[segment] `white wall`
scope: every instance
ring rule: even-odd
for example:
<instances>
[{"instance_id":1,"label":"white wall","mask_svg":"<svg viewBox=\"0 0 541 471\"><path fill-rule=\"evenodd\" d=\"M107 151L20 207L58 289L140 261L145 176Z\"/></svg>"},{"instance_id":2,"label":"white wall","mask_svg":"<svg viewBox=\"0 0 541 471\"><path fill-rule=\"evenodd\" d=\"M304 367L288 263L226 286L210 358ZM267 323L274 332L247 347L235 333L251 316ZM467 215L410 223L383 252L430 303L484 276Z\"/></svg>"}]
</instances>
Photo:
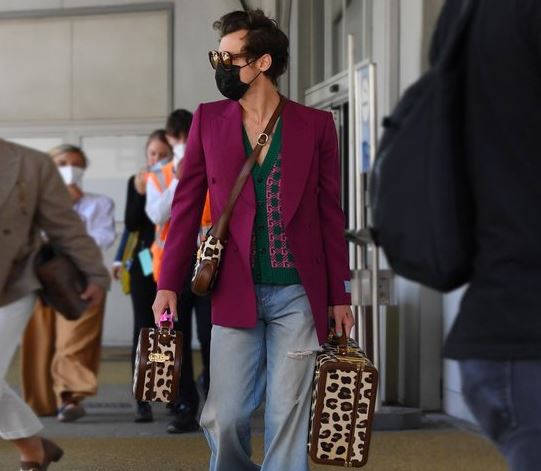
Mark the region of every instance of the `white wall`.
<instances>
[{"instance_id":1,"label":"white wall","mask_svg":"<svg viewBox=\"0 0 541 471\"><path fill-rule=\"evenodd\" d=\"M167 11L99 15L10 19L0 20L0 44L13 46L0 48L0 118L1 123L27 123L32 122L49 123L61 121L91 121L107 119L127 120L160 118L168 114L170 81L168 43L169 24Z\"/></svg>"},{"instance_id":2,"label":"white wall","mask_svg":"<svg viewBox=\"0 0 541 471\"><path fill-rule=\"evenodd\" d=\"M242 9L239 0L176 0L163 2L148 0L0 0L0 14L5 13L23 12L30 13L34 11L49 14L59 11L72 8L104 8L136 5L169 4L174 6L174 39L173 43L174 53L174 98L173 107L182 107L192 110L202 101L210 101L221 97L216 90L213 73L208 62L207 52L218 45L218 33L212 29L212 23L224 14L235 9ZM267 11L271 11L273 3L266 0L257 1L251 0L250 5L254 7L262 6ZM8 46L0 44L0 48Z\"/></svg>"}]
</instances>

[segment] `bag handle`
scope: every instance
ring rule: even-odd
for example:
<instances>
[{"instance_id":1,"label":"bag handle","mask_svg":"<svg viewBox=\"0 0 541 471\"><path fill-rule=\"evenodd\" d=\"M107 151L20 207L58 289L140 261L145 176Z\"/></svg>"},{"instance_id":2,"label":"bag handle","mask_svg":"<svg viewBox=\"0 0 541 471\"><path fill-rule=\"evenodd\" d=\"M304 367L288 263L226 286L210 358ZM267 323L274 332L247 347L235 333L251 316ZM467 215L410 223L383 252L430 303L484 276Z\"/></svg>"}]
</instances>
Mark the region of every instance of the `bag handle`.
<instances>
[{"instance_id":1,"label":"bag handle","mask_svg":"<svg viewBox=\"0 0 541 471\"><path fill-rule=\"evenodd\" d=\"M169 309L165 309L163 313L161 314L158 327L161 329L165 329L170 330L173 328L173 316Z\"/></svg>"},{"instance_id":2,"label":"bag handle","mask_svg":"<svg viewBox=\"0 0 541 471\"><path fill-rule=\"evenodd\" d=\"M330 331L328 341L333 345L338 346L338 353L341 355L346 355L348 352L348 338L343 331L341 336L337 336L333 326Z\"/></svg>"},{"instance_id":3,"label":"bag handle","mask_svg":"<svg viewBox=\"0 0 541 471\"><path fill-rule=\"evenodd\" d=\"M280 95L280 99L279 103L273 113L263 132L259 134L256 145L251 154L243 166L232 190L226 205L217 223L210 229L209 233L216 238L222 241L227 240L229 222L230 222L232 211L246 181L249 176L254 165L263 147L267 144L269 137L280 114L285 104L286 100L284 96Z\"/></svg>"}]
</instances>

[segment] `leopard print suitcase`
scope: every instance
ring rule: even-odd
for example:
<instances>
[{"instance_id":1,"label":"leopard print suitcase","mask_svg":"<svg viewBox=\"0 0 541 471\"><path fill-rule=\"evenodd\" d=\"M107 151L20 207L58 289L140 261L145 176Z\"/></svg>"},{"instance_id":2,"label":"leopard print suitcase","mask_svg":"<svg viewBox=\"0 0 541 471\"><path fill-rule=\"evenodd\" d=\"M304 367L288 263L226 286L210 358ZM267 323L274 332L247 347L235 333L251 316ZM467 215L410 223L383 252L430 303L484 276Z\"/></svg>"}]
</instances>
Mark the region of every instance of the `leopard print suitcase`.
<instances>
[{"instance_id":1,"label":"leopard print suitcase","mask_svg":"<svg viewBox=\"0 0 541 471\"><path fill-rule=\"evenodd\" d=\"M144 401L164 402L169 403L175 401L178 395L179 382L182 356L182 332L172 330L173 323L170 314L164 314L161 319L159 328L143 328L140 332L136 354L133 385L133 394L137 400Z\"/></svg>"},{"instance_id":2,"label":"leopard print suitcase","mask_svg":"<svg viewBox=\"0 0 541 471\"><path fill-rule=\"evenodd\" d=\"M308 452L314 462L344 467L361 467L367 462L378 380L378 372L353 339L349 339L348 343L341 346L331 341L325 344L317 357L313 388Z\"/></svg>"}]
</instances>

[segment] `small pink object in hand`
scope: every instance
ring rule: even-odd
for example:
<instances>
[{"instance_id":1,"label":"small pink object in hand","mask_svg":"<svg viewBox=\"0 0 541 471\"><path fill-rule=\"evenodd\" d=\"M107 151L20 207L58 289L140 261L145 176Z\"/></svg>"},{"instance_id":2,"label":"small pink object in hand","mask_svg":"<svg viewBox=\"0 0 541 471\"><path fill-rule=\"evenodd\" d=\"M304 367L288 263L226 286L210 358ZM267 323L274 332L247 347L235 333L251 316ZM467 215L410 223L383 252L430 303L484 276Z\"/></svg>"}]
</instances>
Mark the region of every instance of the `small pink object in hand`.
<instances>
[{"instance_id":1,"label":"small pink object in hand","mask_svg":"<svg viewBox=\"0 0 541 471\"><path fill-rule=\"evenodd\" d=\"M163 328L166 327L170 330L173 328L173 316L169 309L167 309L160 315L159 327Z\"/></svg>"}]
</instances>

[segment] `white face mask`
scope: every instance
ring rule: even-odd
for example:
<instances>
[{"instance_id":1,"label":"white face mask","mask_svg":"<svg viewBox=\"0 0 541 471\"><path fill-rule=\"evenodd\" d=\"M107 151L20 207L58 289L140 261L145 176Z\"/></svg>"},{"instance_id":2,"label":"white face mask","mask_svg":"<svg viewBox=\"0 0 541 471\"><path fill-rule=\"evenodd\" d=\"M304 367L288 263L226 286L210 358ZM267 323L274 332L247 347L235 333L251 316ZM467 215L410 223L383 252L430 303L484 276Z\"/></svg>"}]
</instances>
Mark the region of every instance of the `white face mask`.
<instances>
[{"instance_id":1,"label":"white face mask","mask_svg":"<svg viewBox=\"0 0 541 471\"><path fill-rule=\"evenodd\" d=\"M184 157L184 156L186 145L185 143L177 143L173 148L173 152L176 157L178 156L180 160L181 159Z\"/></svg>"},{"instance_id":2,"label":"white face mask","mask_svg":"<svg viewBox=\"0 0 541 471\"><path fill-rule=\"evenodd\" d=\"M186 145L185 143L178 143L180 144L176 144L173 148L174 158L173 156L174 167L176 168L184 156Z\"/></svg>"},{"instance_id":3,"label":"white face mask","mask_svg":"<svg viewBox=\"0 0 541 471\"><path fill-rule=\"evenodd\" d=\"M72 166L66 165L68 166L62 166L58 168L59 171L66 185L74 184L80 188L82 187L82 181L84 173L84 169L79 167Z\"/></svg>"}]
</instances>

